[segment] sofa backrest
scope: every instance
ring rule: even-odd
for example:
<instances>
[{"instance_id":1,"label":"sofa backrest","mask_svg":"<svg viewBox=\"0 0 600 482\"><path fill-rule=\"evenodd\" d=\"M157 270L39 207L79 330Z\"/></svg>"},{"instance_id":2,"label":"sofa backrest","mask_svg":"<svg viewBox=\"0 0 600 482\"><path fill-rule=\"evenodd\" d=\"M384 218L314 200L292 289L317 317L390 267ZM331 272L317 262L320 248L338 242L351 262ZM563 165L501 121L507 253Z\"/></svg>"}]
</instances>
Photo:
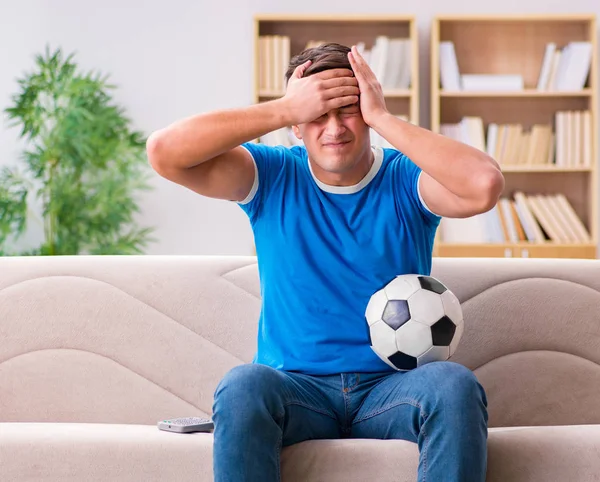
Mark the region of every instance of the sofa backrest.
<instances>
[{"instance_id":1,"label":"sofa backrest","mask_svg":"<svg viewBox=\"0 0 600 482\"><path fill-rule=\"evenodd\" d=\"M260 293L256 257L225 256L64 256L0 258L0 421L128 423L154 424L160 419L177 416L210 415L214 391L221 377L234 366L251 361L255 351L257 322L260 311ZM459 297L464 310L465 332L453 360L472 369L487 391L491 426L548 425L600 423L600 264L590 260L488 259L435 258L432 272Z\"/></svg>"}]
</instances>

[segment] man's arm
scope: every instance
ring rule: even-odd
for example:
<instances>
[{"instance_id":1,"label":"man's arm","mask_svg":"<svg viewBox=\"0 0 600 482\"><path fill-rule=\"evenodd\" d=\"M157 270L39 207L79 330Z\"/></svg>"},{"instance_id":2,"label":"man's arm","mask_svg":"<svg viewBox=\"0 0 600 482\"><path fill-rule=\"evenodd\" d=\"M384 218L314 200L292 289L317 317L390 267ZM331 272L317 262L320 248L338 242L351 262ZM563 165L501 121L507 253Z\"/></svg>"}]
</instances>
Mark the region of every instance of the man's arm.
<instances>
[{"instance_id":1,"label":"man's arm","mask_svg":"<svg viewBox=\"0 0 600 482\"><path fill-rule=\"evenodd\" d=\"M431 211L441 216L458 218L470 216L488 211L495 206L504 187L504 178L497 163L490 157L478 149L403 121L390 114L382 116L375 121L373 127L378 133L420 167L423 172L420 177L419 189L424 202Z\"/></svg>"},{"instance_id":2,"label":"man's arm","mask_svg":"<svg viewBox=\"0 0 600 482\"><path fill-rule=\"evenodd\" d=\"M147 152L150 164L161 176L208 197L239 201L246 198L254 183L255 169L251 154L240 145L279 128L312 120L332 109L358 101L358 83L349 69L333 69L303 78L304 71L310 64L310 60L296 68L289 82L285 96L279 99L242 108L215 111L186 118L151 134L147 142Z\"/></svg>"},{"instance_id":3,"label":"man's arm","mask_svg":"<svg viewBox=\"0 0 600 482\"><path fill-rule=\"evenodd\" d=\"M239 201L244 199L253 185L255 173L252 159L248 151L239 145L287 125L288 120L280 98L279 99L243 108L215 111L190 117L176 122L161 130L152 133L147 142L147 152L150 163L156 172L168 179L203 195L211 197Z\"/></svg>"},{"instance_id":4,"label":"man's arm","mask_svg":"<svg viewBox=\"0 0 600 482\"><path fill-rule=\"evenodd\" d=\"M493 209L504 187L504 178L498 165L489 155L475 148L401 120L390 114L387 110L381 87L374 73L354 46L349 58L359 84L361 110L365 122L392 145L403 153L422 169L419 183L419 189L424 202L432 212L445 217L467 217Z\"/></svg>"}]
</instances>

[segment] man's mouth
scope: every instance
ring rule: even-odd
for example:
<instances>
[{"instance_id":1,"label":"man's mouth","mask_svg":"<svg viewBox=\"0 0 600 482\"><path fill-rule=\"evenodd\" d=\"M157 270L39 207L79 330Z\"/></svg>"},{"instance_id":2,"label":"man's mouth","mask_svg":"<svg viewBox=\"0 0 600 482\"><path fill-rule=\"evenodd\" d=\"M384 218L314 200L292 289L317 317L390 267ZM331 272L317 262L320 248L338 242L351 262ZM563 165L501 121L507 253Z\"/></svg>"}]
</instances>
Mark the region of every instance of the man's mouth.
<instances>
[{"instance_id":1,"label":"man's mouth","mask_svg":"<svg viewBox=\"0 0 600 482\"><path fill-rule=\"evenodd\" d=\"M341 147L349 143L351 141L338 141L336 142L331 142L323 144L325 148L326 147L333 147L333 148L337 147Z\"/></svg>"}]
</instances>

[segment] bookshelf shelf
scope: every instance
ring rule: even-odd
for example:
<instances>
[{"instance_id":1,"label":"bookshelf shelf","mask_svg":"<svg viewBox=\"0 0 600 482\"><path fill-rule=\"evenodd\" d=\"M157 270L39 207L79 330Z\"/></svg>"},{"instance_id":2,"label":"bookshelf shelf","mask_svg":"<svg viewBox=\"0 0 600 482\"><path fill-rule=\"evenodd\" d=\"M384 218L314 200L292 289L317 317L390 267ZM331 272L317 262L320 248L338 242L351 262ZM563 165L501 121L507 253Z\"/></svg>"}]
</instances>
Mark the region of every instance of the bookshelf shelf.
<instances>
[{"instance_id":1,"label":"bookshelf shelf","mask_svg":"<svg viewBox=\"0 0 600 482\"><path fill-rule=\"evenodd\" d=\"M501 92L495 91L440 91L440 97L445 98L468 98L483 97L490 98L497 97L501 98L508 97L520 97L543 98L579 97L590 97L593 93L591 89L587 88L577 91L540 91L533 89L526 89L518 91L505 91Z\"/></svg>"},{"instance_id":2,"label":"bookshelf shelf","mask_svg":"<svg viewBox=\"0 0 600 482\"><path fill-rule=\"evenodd\" d=\"M594 259L596 256L596 244L589 243L583 244L566 244L546 243L542 244L526 243L445 243L437 247L438 252L435 256L456 257L540 257L565 258L589 258Z\"/></svg>"},{"instance_id":3,"label":"bookshelf shelf","mask_svg":"<svg viewBox=\"0 0 600 482\"><path fill-rule=\"evenodd\" d=\"M541 165L537 166L533 165L514 165L504 164L502 167L502 173L548 173L589 173L593 172L593 168L581 167L558 167L551 165Z\"/></svg>"},{"instance_id":4,"label":"bookshelf shelf","mask_svg":"<svg viewBox=\"0 0 600 482\"><path fill-rule=\"evenodd\" d=\"M337 42L348 46L357 45L361 49L382 83L388 109L391 113L419 125L419 70L418 35L415 16L403 15L324 14L315 15L270 14L254 15L254 102L259 103L279 98L284 95L284 74L290 59L309 46L314 46L324 42ZM296 142L289 134L287 129L257 140L266 143L283 143ZM372 139L373 144L385 145L385 141L373 132Z\"/></svg>"},{"instance_id":5,"label":"bookshelf shelf","mask_svg":"<svg viewBox=\"0 0 600 482\"><path fill-rule=\"evenodd\" d=\"M433 20L431 34L431 130L470 144L486 152L496 159L505 175L505 189L497 206L488 213L462 220L443 219L434 247L435 256L545 257L597 258L598 230L598 63L596 18L594 14L553 15L441 15Z\"/></svg>"}]
</instances>

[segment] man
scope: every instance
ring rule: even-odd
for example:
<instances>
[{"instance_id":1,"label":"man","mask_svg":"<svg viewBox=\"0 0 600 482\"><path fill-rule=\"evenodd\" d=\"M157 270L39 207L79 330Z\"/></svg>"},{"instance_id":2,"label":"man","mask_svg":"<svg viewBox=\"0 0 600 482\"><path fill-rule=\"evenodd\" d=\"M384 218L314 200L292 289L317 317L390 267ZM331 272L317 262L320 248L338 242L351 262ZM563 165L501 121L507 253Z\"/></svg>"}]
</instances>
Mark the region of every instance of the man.
<instances>
[{"instance_id":1,"label":"man","mask_svg":"<svg viewBox=\"0 0 600 482\"><path fill-rule=\"evenodd\" d=\"M433 238L441 217L468 217L494 207L505 183L497 164L481 151L395 118L388 112L379 82L356 48L329 44L307 50L294 58L287 73L287 90L283 98L248 107L205 113L178 122L151 135L148 142L149 160L159 174L204 196L235 201L247 213L255 235L263 303L259 323L258 348L254 363L238 366L226 375L216 390L214 406L214 474L216 482L280 481L280 448L309 439L357 438L404 439L417 443L420 451L419 481L485 481L487 458L487 400L472 371L454 362L434 362L411 371L393 372L370 348L364 311L371 295L401 273L430 274ZM304 147L271 147L250 141L284 126L291 126ZM368 129L374 129L397 149L371 148Z\"/></svg>"}]
</instances>

